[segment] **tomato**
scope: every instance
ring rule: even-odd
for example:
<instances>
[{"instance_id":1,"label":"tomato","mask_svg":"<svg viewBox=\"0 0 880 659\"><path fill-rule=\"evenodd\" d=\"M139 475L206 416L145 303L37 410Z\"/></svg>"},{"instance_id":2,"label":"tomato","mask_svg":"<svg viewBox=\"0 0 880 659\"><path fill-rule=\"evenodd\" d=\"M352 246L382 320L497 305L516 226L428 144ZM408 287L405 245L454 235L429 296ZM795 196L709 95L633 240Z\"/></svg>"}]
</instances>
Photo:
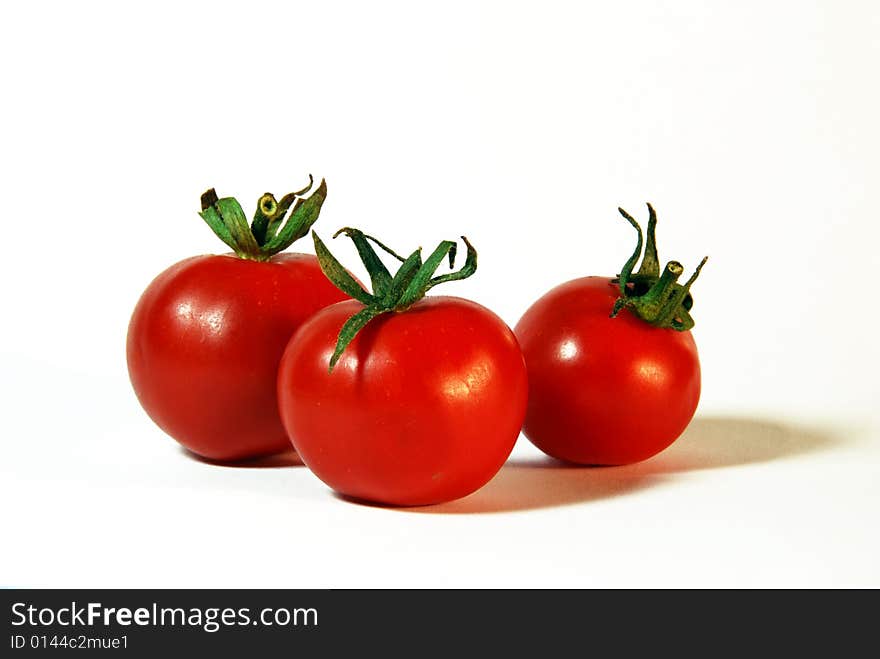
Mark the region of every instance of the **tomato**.
<instances>
[{"instance_id":1,"label":"tomato","mask_svg":"<svg viewBox=\"0 0 880 659\"><path fill-rule=\"evenodd\" d=\"M370 315L370 305L356 300L337 303L316 314L293 336L282 358L278 380L278 397L282 421L303 462L332 489L353 498L400 506L434 504L462 497L480 488L496 474L511 452L523 422L528 388L524 359L511 329L484 306L461 298L441 296L413 300L400 309L377 314L340 350L340 338L360 314ZM322 259L321 246L316 236L316 250ZM330 371L334 355L340 359Z\"/></svg>"},{"instance_id":2,"label":"tomato","mask_svg":"<svg viewBox=\"0 0 880 659\"><path fill-rule=\"evenodd\" d=\"M557 286L530 307L515 328L528 367L529 401L523 432L539 449L557 458L581 464L625 464L643 460L666 448L682 433L695 412L700 394L700 370L696 345L691 334L653 328L627 311L613 320L608 314L618 296L618 287L610 278L586 277Z\"/></svg>"},{"instance_id":3,"label":"tomato","mask_svg":"<svg viewBox=\"0 0 880 659\"><path fill-rule=\"evenodd\" d=\"M275 384L279 362L292 333L319 309L348 298L325 278L314 255L270 253L298 233L303 234L316 217L325 189L323 183L313 196L295 206L289 221L300 224L273 242L263 235L265 250L248 253L237 241L231 241L242 253L191 257L168 268L148 286L136 306L130 322L127 339L127 360L131 382L141 405L158 426L192 452L212 460L235 461L287 450L291 447L278 414ZM225 221L237 231L243 230L236 211L220 203L221 211L209 219ZM267 196L260 204L278 226L277 205ZM224 201L209 197L207 206ZM221 226L217 234L228 237Z\"/></svg>"},{"instance_id":4,"label":"tomato","mask_svg":"<svg viewBox=\"0 0 880 659\"><path fill-rule=\"evenodd\" d=\"M636 274L631 273L642 244L640 227L637 251L621 272L622 280L596 276L576 279L552 289L527 310L514 329L528 366L529 400L523 432L530 441L547 454L566 461L591 465L622 465L645 460L666 448L680 436L695 413L701 392L701 375L697 348L691 333L689 289L700 269L684 287L674 281L681 272L681 265L671 261L661 277L657 268L654 235L655 216L652 208L646 265Z\"/></svg>"},{"instance_id":5,"label":"tomato","mask_svg":"<svg viewBox=\"0 0 880 659\"><path fill-rule=\"evenodd\" d=\"M276 408L275 384L279 362L292 333L317 310L346 297L325 278L314 256L299 254L283 254L263 263L243 260L233 255L201 256L178 263L159 275L144 292L133 314L128 333L127 352L130 378L142 406L160 427L194 453L216 460L237 460L282 451L290 447Z\"/></svg>"}]
</instances>

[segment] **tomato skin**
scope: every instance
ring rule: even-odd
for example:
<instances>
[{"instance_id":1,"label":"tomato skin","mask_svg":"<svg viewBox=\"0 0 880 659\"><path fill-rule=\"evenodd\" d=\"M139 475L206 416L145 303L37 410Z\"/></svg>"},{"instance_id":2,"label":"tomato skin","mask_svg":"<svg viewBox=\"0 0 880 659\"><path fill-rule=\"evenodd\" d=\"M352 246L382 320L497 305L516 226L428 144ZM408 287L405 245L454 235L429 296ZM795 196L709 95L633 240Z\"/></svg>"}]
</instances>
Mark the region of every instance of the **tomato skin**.
<instances>
[{"instance_id":1,"label":"tomato skin","mask_svg":"<svg viewBox=\"0 0 880 659\"><path fill-rule=\"evenodd\" d=\"M127 337L127 359L131 382L142 407L162 429L190 451L207 458L220 461L242 460L290 449L277 409L276 384L278 362L292 333L320 308L347 298L325 278L314 256L285 252L261 263L228 255L198 256L179 262L160 274L146 289L132 314Z\"/></svg>"},{"instance_id":2,"label":"tomato skin","mask_svg":"<svg viewBox=\"0 0 880 659\"><path fill-rule=\"evenodd\" d=\"M696 345L690 333L652 327L626 310L613 319L609 316L620 289L610 278L585 277L562 284L541 297L524 314L515 329L527 363L529 380L529 405L523 430L528 439L544 452L561 460L587 465L621 465L645 460L666 448L680 436L695 413L700 394L700 367Z\"/></svg>"},{"instance_id":3,"label":"tomato skin","mask_svg":"<svg viewBox=\"0 0 880 659\"><path fill-rule=\"evenodd\" d=\"M454 297L434 296L422 299L403 312L380 315L360 331L330 374L327 367L343 322L364 307L357 301L340 302L316 314L290 341L279 368L278 393L282 420L304 463L331 488L350 497L398 506L428 505L467 496L490 480L506 461L516 441L524 418L528 386L524 361L513 332L495 314L474 302Z\"/></svg>"}]
</instances>

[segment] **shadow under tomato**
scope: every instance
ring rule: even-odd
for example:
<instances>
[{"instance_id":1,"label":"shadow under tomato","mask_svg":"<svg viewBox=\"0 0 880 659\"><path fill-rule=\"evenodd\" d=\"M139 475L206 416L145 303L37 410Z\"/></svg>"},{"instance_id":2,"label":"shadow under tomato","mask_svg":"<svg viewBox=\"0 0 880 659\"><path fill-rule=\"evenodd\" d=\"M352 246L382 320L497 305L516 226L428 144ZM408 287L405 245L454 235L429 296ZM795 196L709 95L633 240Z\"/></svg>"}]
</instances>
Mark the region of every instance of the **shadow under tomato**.
<instances>
[{"instance_id":1,"label":"shadow under tomato","mask_svg":"<svg viewBox=\"0 0 880 659\"><path fill-rule=\"evenodd\" d=\"M808 427L775 420L732 417L699 417L694 419L683 435L669 448L645 463L657 470L668 472L678 472L727 467L767 462L825 449L843 443L844 439L838 433L826 428Z\"/></svg>"},{"instance_id":2,"label":"shadow under tomato","mask_svg":"<svg viewBox=\"0 0 880 659\"><path fill-rule=\"evenodd\" d=\"M180 447L180 451L190 459L199 462L215 466L244 469L268 469L304 466L300 456L293 450L271 455L246 460L236 461L220 461L209 459L194 453L183 447Z\"/></svg>"},{"instance_id":3,"label":"shadow under tomato","mask_svg":"<svg viewBox=\"0 0 880 659\"><path fill-rule=\"evenodd\" d=\"M613 498L654 485L662 476L645 474L634 468L579 467L561 462L548 457L538 457L530 459L511 459L488 484L474 494L459 500L437 505L402 509L409 512L433 514L465 514L511 512L555 507Z\"/></svg>"},{"instance_id":4,"label":"shadow under tomato","mask_svg":"<svg viewBox=\"0 0 880 659\"><path fill-rule=\"evenodd\" d=\"M827 430L802 427L775 421L732 417L700 417L693 420L686 432L667 450L644 462L619 467L588 467L569 464L544 456L526 459L512 458L483 489L463 499L439 505L401 509L408 512L431 514L464 514L510 512L563 506L616 497L674 480L676 473L768 462L828 448L842 440Z\"/></svg>"}]
</instances>

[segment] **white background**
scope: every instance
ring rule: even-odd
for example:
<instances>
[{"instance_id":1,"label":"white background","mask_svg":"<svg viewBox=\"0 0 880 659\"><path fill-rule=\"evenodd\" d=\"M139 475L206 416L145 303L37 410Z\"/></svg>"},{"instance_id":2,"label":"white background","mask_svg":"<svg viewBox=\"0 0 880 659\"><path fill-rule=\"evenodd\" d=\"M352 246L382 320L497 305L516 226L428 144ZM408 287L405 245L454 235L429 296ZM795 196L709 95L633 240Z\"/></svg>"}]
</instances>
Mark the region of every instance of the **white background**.
<instances>
[{"instance_id":1,"label":"white background","mask_svg":"<svg viewBox=\"0 0 880 659\"><path fill-rule=\"evenodd\" d=\"M880 6L871 2L369 3L18 3L0 8L0 176L4 232L1 335L0 586L290 587L441 586L880 586L877 245L880 169ZM644 464L612 469L571 469L546 461L522 437L508 466L479 493L447 505L416 510L391 510L342 502L303 467L274 462L248 468L217 467L191 459L149 421L130 390L124 359L125 325L140 293L155 274L185 256L223 249L197 215L199 193L210 186L241 199L249 213L261 192L297 189L309 173L328 178L329 196L317 229L327 235L343 224L364 227L404 250L467 233L481 253L478 276L445 290L490 305L511 325L534 299L557 283L586 274L615 274L632 248L633 232L615 213L619 204L645 220L645 200L658 208L660 256L693 267L705 253L711 258L693 292L704 379L699 418L671 449ZM355 252L337 245L348 264Z\"/></svg>"}]
</instances>

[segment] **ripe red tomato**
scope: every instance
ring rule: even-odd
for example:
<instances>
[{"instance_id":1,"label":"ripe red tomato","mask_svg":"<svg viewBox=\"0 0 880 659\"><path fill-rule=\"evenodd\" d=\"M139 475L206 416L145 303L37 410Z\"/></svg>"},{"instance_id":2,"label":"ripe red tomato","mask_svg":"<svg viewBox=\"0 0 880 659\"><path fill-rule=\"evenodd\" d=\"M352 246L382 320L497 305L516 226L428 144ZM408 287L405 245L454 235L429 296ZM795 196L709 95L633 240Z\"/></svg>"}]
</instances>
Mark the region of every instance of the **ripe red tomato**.
<instances>
[{"instance_id":1,"label":"ripe red tomato","mask_svg":"<svg viewBox=\"0 0 880 659\"><path fill-rule=\"evenodd\" d=\"M511 453L524 417L528 386L522 355L511 329L491 311L466 299L440 296L420 299L400 310L376 314L339 353L338 341L347 322L370 307L357 300L336 303L313 316L292 338L282 358L278 381L279 405L284 426L304 463L331 488L350 497L393 505L408 506L439 503L462 497L480 488L494 476ZM335 353L342 355L332 371L328 368Z\"/></svg>"},{"instance_id":2,"label":"ripe red tomato","mask_svg":"<svg viewBox=\"0 0 880 659\"><path fill-rule=\"evenodd\" d=\"M127 353L131 381L143 408L162 429L194 453L215 460L240 460L291 448L279 418L275 390L278 365L286 345L294 331L317 310L346 298L323 274L314 256L299 254L283 254L263 263L244 260L232 255L194 257L178 263L159 275L144 292L134 311L128 332Z\"/></svg>"},{"instance_id":3,"label":"ripe red tomato","mask_svg":"<svg viewBox=\"0 0 880 659\"><path fill-rule=\"evenodd\" d=\"M690 286L697 274L684 286L673 283L682 270L676 261L666 266L671 275L656 276L651 261L656 262L654 227L656 219L651 208L647 265L639 273L631 274L636 258L631 258L622 272L624 295L619 280L601 277L587 277L570 281L551 290L528 309L514 329L527 363L529 382L529 401L523 432L532 443L551 456L574 463L594 465L622 465L647 459L666 448L681 435L696 411L701 389L700 365L696 345L689 330ZM661 317L662 328L649 323L654 314ZM651 302L650 309L628 306ZM635 257L641 252L641 232L639 228L639 242ZM644 294L651 288L654 292L649 301ZM656 283L665 277L666 285Z\"/></svg>"},{"instance_id":4,"label":"ripe red tomato","mask_svg":"<svg viewBox=\"0 0 880 659\"><path fill-rule=\"evenodd\" d=\"M279 371L278 392L282 420L303 462L332 489L352 497L397 505L423 505L456 499L475 491L491 479L509 456L521 427L525 411L527 384L523 358L512 332L496 315L478 304L459 298L439 296L422 299L405 312L382 315L371 322L355 337L332 372L327 368L343 323L364 306L358 301L342 302L326 308L301 327L285 351Z\"/></svg>"},{"instance_id":5,"label":"ripe red tomato","mask_svg":"<svg viewBox=\"0 0 880 659\"><path fill-rule=\"evenodd\" d=\"M695 412L700 394L700 369L696 345L690 333L654 328L627 311L612 319L608 316L620 291L610 278L586 277L557 286L530 307L515 328L528 367L529 401L523 432L539 449L555 457L575 463L603 465L625 464L643 460L666 448L682 433Z\"/></svg>"},{"instance_id":6,"label":"ripe red tomato","mask_svg":"<svg viewBox=\"0 0 880 659\"><path fill-rule=\"evenodd\" d=\"M315 257L302 254L264 254L263 261L231 254L193 257L168 268L149 285L138 302L131 319L127 339L127 360L132 385L142 406L157 425L192 452L213 460L228 461L257 457L291 448L277 411L276 384L278 364L291 334L318 309L347 298L325 278ZM323 199L323 186L294 210L291 220L307 224L296 229L301 235L317 217L317 211L303 221L301 209L315 208ZM263 204L264 210L274 210L271 204ZM275 248L290 238L274 242Z\"/></svg>"}]
</instances>

